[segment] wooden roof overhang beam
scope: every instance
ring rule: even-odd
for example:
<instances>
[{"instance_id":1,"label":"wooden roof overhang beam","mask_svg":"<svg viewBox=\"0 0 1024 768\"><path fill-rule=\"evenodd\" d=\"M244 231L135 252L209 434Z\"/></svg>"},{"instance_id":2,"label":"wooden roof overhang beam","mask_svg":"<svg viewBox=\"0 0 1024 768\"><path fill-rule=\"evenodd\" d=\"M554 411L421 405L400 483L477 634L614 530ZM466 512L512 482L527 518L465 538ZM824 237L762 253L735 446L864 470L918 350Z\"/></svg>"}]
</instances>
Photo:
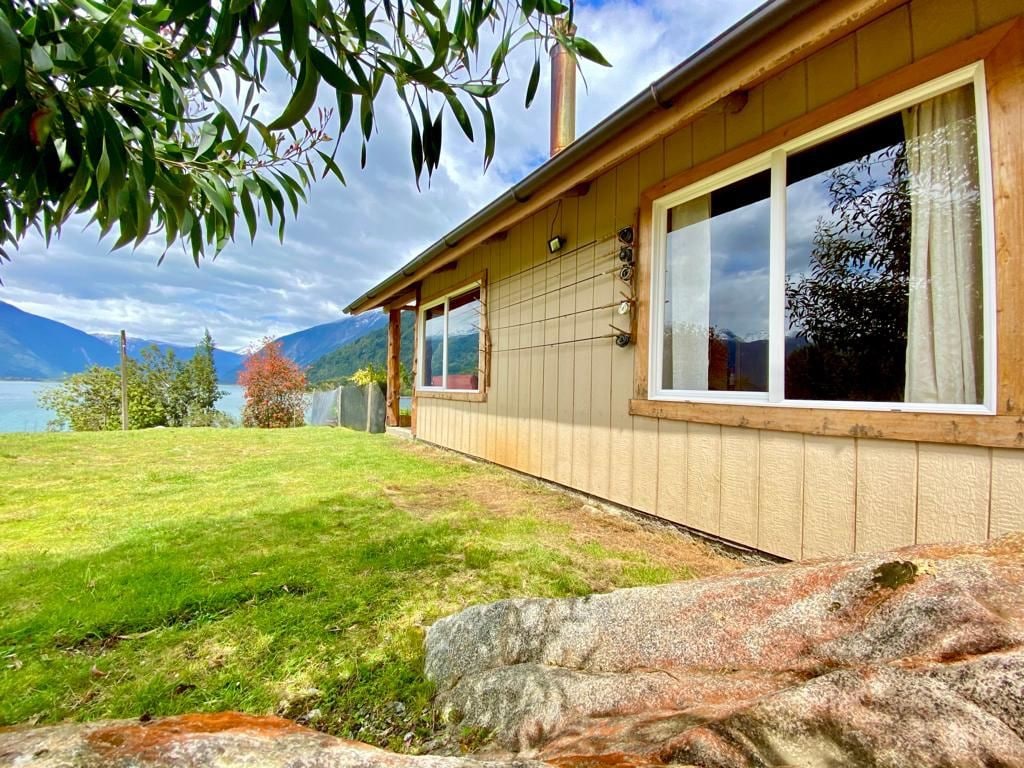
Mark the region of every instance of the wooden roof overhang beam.
<instances>
[{"instance_id":1,"label":"wooden roof overhang beam","mask_svg":"<svg viewBox=\"0 0 1024 768\"><path fill-rule=\"evenodd\" d=\"M660 108L610 137L594 151L582 157L566 170L547 181L524 199L516 198L518 205L495 216L456 242L444 241L447 249L379 293L358 300L345 311L360 313L389 303L392 297L448 263L469 252L500 232L506 230L582 185L587 184L611 168L692 121L709 109L727 109L746 91L906 2L902 0L826 0L806 9L773 34L751 45L725 63L703 73L695 73L696 80L667 103L659 102Z\"/></svg>"}]
</instances>

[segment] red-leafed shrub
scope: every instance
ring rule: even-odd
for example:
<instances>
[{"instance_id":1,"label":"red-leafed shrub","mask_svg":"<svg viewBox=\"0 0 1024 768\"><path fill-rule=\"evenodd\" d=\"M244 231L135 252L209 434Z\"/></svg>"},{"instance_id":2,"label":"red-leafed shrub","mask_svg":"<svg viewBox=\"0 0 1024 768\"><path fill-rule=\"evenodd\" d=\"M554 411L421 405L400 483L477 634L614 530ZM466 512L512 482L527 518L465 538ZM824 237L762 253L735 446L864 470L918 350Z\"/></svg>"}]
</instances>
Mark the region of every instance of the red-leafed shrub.
<instances>
[{"instance_id":1,"label":"red-leafed shrub","mask_svg":"<svg viewBox=\"0 0 1024 768\"><path fill-rule=\"evenodd\" d=\"M281 342L266 338L260 348L246 357L237 382L244 387L245 404L242 415L243 425L249 427L272 428L302 426L304 422L305 395L307 380L304 369L284 354Z\"/></svg>"}]
</instances>

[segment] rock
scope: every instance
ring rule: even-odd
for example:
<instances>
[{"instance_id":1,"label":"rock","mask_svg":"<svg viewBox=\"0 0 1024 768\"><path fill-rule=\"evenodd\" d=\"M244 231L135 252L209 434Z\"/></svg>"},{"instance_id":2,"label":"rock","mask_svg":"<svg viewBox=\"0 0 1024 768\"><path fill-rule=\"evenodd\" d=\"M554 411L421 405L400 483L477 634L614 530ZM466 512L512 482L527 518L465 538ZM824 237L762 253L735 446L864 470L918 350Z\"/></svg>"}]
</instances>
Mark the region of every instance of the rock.
<instances>
[{"instance_id":1,"label":"rock","mask_svg":"<svg viewBox=\"0 0 1024 768\"><path fill-rule=\"evenodd\" d=\"M980 545L918 546L893 552L754 569L727 576L565 600L522 599L473 607L437 622L427 633L426 673L438 685L438 704L463 727L486 729L500 747L562 766L690 764L715 767L780 765L969 766L1024 765L1024 533Z\"/></svg>"},{"instance_id":2,"label":"rock","mask_svg":"<svg viewBox=\"0 0 1024 768\"><path fill-rule=\"evenodd\" d=\"M250 766L262 768L500 768L531 768L528 762L495 763L462 758L399 755L356 742L341 740L300 726L278 717L255 717L233 712L208 715L186 715L145 721L131 720L59 725L37 728L0 728L0 766L43 768L227 768ZM534 763L534 768L548 768Z\"/></svg>"}]
</instances>

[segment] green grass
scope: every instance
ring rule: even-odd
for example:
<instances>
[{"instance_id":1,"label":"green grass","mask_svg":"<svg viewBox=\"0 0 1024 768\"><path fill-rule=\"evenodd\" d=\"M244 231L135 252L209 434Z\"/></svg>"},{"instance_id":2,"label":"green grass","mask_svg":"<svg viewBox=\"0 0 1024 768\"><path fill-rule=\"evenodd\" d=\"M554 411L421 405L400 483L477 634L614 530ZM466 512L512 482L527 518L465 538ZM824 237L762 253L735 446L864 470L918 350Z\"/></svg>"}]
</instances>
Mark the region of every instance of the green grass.
<instances>
[{"instance_id":1,"label":"green grass","mask_svg":"<svg viewBox=\"0 0 1024 768\"><path fill-rule=\"evenodd\" d=\"M231 709L299 718L313 711L313 725L329 732L393 747L416 748L436 730L429 707L432 690L421 674L424 626L472 603L522 595L560 596L689 576L686 565L651 560L626 537L615 537L615 550L598 543L575 543L571 513L578 504L498 471L400 440L326 428L293 430L155 430L135 433L3 435L0 443L0 724L167 714Z\"/></svg>"}]
</instances>

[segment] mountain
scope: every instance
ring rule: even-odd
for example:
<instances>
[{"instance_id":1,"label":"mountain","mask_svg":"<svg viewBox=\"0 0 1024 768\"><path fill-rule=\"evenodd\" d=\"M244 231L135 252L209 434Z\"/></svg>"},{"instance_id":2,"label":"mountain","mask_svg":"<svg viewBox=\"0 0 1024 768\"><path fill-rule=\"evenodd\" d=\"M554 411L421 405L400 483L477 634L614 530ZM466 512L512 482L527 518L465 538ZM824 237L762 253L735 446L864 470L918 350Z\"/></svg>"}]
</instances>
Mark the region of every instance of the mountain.
<instances>
[{"instance_id":1,"label":"mountain","mask_svg":"<svg viewBox=\"0 0 1024 768\"><path fill-rule=\"evenodd\" d=\"M388 328L386 321L383 326L370 331L314 361L308 371L308 377L311 384L340 380L352 375L356 371L371 363L381 367L386 366ZM411 370L414 319L411 312L402 312L401 359L407 370Z\"/></svg>"},{"instance_id":2,"label":"mountain","mask_svg":"<svg viewBox=\"0 0 1024 768\"><path fill-rule=\"evenodd\" d=\"M135 359L139 359L143 348L154 345L158 347L162 353L172 350L177 358L183 362L191 359L195 351L194 347L147 339L136 339L129 336L127 340L127 349L129 356ZM244 360L244 355L237 353L215 348L214 353L214 361L218 378L221 383L234 384ZM108 344L116 351L119 346L119 334L99 333L93 335L98 339Z\"/></svg>"},{"instance_id":3,"label":"mountain","mask_svg":"<svg viewBox=\"0 0 1024 768\"><path fill-rule=\"evenodd\" d=\"M375 312L353 317L345 317L341 319L309 328L277 338L283 345L283 353L302 366L308 366L324 356L375 330L383 328L386 336L387 315L382 312Z\"/></svg>"},{"instance_id":4,"label":"mountain","mask_svg":"<svg viewBox=\"0 0 1024 768\"><path fill-rule=\"evenodd\" d=\"M73 327L26 312L0 300L0 379L55 379L67 374L81 371L91 365L112 366L118 364L118 352L105 342Z\"/></svg>"}]
</instances>

